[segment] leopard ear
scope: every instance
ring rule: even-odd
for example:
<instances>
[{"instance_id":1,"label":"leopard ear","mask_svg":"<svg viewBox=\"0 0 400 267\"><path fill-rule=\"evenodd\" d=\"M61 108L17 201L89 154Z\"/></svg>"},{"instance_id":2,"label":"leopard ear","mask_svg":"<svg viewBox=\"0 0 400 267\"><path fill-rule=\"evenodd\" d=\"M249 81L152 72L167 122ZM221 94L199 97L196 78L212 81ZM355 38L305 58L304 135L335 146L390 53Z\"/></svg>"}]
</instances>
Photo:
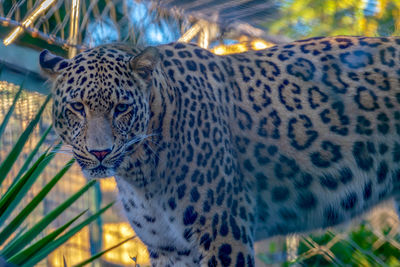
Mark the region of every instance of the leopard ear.
<instances>
[{"instance_id":1,"label":"leopard ear","mask_svg":"<svg viewBox=\"0 0 400 267\"><path fill-rule=\"evenodd\" d=\"M160 55L158 49L154 47L147 47L146 49L136 56L130 59L129 64L131 69L135 72L142 78L146 81L149 81L152 73L156 65L159 61L160 59Z\"/></svg>"},{"instance_id":2,"label":"leopard ear","mask_svg":"<svg viewBox=\"0 0 400 267\"><path fill-rule=\"evenodd\" d=\"M68 60L58 56L54 55L47 50L43 50L40 54L39 59L40 66L42 71L45 75L51 79L58 75L61 71L69 65L69 61Z\"/></svg>"}]
</instances>

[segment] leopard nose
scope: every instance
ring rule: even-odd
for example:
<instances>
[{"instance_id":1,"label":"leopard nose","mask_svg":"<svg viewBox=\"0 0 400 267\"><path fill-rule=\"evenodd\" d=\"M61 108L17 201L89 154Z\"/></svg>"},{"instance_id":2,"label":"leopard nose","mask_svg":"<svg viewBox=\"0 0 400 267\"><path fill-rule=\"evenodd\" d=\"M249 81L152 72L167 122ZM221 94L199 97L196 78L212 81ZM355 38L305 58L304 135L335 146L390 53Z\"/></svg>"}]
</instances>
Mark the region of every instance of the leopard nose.
<instances>
[{"instance_id":1,"label":"leopard nose","mask_svg":"<svg viewBox=\"0 0 400 267\"><path fill-rule=\"evenodd\" d=\"M113 150L109 149L104 149L106 150L89 150L89 152L95 156L99 161L101 161Z\"/></svg>"}]
</instances>

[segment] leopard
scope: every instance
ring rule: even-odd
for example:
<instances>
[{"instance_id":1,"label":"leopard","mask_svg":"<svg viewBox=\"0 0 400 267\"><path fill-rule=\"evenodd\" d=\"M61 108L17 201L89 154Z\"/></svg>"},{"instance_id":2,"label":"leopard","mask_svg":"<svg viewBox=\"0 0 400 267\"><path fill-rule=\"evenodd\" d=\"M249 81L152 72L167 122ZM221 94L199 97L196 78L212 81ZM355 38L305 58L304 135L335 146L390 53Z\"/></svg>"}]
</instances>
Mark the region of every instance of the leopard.
<instances>
[{"instance_id":1,"label":"leopard","mask_svg":"<svg viewBox=\"0 0 400 267\"><path fill-rule=\"evenodd\" d=\"M317 37L276 45L267 49L227 55L217 55L194 44L178 42L156 46L141 47L122 43L104 44L84 51L69 60L45 50L40 53L39 60L42 71L50 80L53 99L53 126L63 142L71 146L75 159L88 179L114 176L123 210L131 226L148 249L152 266L255 266L254 242L272 237L332 227L357 217L379 204L391 199L400 204L400 37L373 37L336 36L332 37Z\"/></svg>"}]
</instances>

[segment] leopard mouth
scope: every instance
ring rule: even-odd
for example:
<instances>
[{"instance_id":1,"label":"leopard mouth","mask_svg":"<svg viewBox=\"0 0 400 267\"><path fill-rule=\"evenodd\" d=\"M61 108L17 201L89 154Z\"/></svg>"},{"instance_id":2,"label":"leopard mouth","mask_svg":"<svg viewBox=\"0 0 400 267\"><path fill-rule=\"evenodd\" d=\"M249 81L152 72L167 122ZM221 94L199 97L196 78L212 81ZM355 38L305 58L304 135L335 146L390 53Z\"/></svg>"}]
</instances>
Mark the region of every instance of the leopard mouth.
<instances>
[{"instance_id":1,"label":"leopard mouth","mask_svg":"<svg viewBox=\"0 0 400 267\"><path fill-rule=\"evenodd\" d=\"M91 170L91 171L98 172L104 172L108 170L110 168L105 167L105 166L100 164L99 166L92 169Z\"/></svg>"},{"instance_id":2,"label":"leopard mouth","mask_svg":"<svg viewBox=\"0 0 400 267\"><path fill-rule=\"evenodd\" d=\"M123 161L124 157L124 153L119 153L112 155L104 160L100 162L92 159L86 156L82 156L74 151L74 156L83 173L86 178L102 178L114 176L117 169Z\"/></svg>"},{"instance_id":3,"label":"leopard mouth","mask_svg":"<svg viewBox=\"0 0 400 267\"><path fill-rule=\"evenodd\" d=\"M85 177L90 179L97 178L104 178L111 177L115 175L115 169L113 168L106 167L100 164L100 165L94 168L89 169L85 168L87 169L82 168L82 171Z\"/></svg>"},{"instance_id":4,"label":"leopard mouth","mask_svg":"<svg viewBox=\"0 0 400 267\"><path fill-rule=\"evenodd\" d=\"M109 160L112 160L112 162L108 161L106 162L98 163L98 165L94 167L85 166L84 164L80 164L81 166L82 171L85 177L90 178L102 178L111 177L115 175L116 171L123 161L124 156L121 153L118 157L114 157Z\"/></svg>"}]
</instances>

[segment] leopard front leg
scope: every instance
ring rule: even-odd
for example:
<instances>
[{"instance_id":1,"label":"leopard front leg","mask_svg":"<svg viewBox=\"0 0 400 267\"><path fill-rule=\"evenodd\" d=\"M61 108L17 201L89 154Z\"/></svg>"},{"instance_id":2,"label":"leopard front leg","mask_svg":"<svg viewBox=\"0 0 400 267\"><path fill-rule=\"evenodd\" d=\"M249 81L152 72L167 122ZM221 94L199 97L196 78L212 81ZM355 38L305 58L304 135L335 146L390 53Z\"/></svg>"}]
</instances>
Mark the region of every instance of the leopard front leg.
<instances>
[{"instance_id":1,"label":"leopard front leg","mask_svg":"<svg viewBox=\"0 0 400 267\"><path fill-rule=\"evenodd\" d=\"M254 266L254 252L253 248L256 206L254 186L248 177L244 177L240 172L239 168L232 156L231 160L225 160L221 162L229 163L223 168L224 172L219 177L214 180L214 184L203 194L202 204L199 211L203 216L199 221L200 225L199 230L194 231L199 252L201 256L200 266L205 267L230 266Z\"/></svg>"},{"instance_id":2,"label":"leopard front leg","mask_svg":"<svg viewBox=\"0 0 400 267\"><path fill-rule=\"evenodd\" d=\"M229 222L222 222L221 220L219 227L215 228L212 233L204 233L201 237L199 250L203 256L200 265L202 267L210 267L225 266L246 267L244 266L253 267L254 265L254 259L253 242L252 238L244 228L240 229L236 229L238 237L237 238L231 235L224 235L224 231L230 231L224 228L229 228ZM243 234L238 232L243 231Z\"/></svg>"},{"instance_id":3,"label":"leopard front leg","mask_svg":"<svg viewBox=\"0 0 400 267\"><path fill-rule=\"evenodd\" d=\"M229 237L222 238L222 237L217 238L213 241L209 239L210 234L204 233L198 245L198 249L184 255L178 255L175 253L166 253L150 251L151 267L199 267L236 266L234 267L254 266L252 242L248 241L246 244L242 241L233 240Z\"/></svg>"},{"instance_id":4,"label":"leopard front leg","mask_svg":"<svg viewBox=\"0 0 400 267\"><path fill-rule=\"evenodd\" d=\"M149 248L151 264L152 267L188 267L199 266L199 262L198 257L192 256L190 251L184 252L171 252L167 253L159 251L157 252L154 251Z\"/></svg>"},{"instance_id":5,"label":"leopard front leg","mask_svg":"<svg viewBox=\"0 0 400 267\"><path fill-rule=\"evenodd\" d=\"M199 220L201 226L195 233L196 240L199 253L201 255L200 266L205 267L230 266L254 266L254 252L253 248L255 217L255 201L254 196L257 194L252 194L251 184L238 174L235 178L224 177L216 183L214 194L208 190L207 197L203 199L202 211L208 211L204 216L203 221Z\"/></svg>"},{"instance_id":6,"label":"leopard front leg","mask_svg":"<svg viewBox=\"0 0 400 267\"><path fill-rule=\"evenodd\" d=\"M186 207L182 215L174 218L182 218L183 227L179 227L180 236L184 237L187 242L185 250L180 251L175 248L170 248L168 252L158 250L157 253L150 252L152 265L153 267L169 266L212 267L226 266L249 267L254 267L254 253L253 248L254 234L254 215L251 211L252 209L249 203L253 203L249 195L238 192L233 195L228 185L224 193L221 193L222 189L218 190L218 186L213 194L209 193L204 194L202 205L194 206L190 205ZM220 194L214 194L219 191Z\"/></svg>"}]
</instances>

